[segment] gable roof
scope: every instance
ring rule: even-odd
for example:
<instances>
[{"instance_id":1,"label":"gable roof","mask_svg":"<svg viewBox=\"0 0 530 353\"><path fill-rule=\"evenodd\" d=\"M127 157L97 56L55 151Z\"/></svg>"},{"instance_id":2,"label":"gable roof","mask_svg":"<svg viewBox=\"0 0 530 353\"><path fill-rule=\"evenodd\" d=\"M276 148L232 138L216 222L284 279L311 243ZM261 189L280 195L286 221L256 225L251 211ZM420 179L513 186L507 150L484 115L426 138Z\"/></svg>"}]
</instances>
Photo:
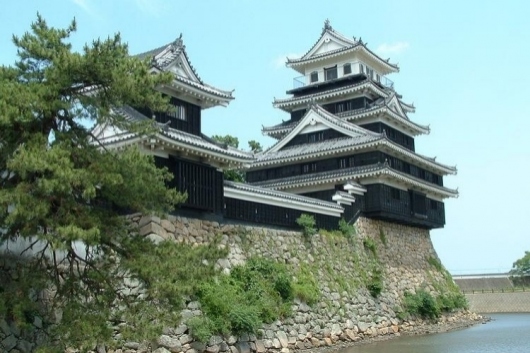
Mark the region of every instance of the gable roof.
<instances>
[{"instance_id":1,"label":"gable roof","mask_svg":"<svg viewBox=\"0 0 530 353\"><path fill-rule=\"evenodd\" d=\"M327 201L321 200L314 198L257 186L249 184L233 182L224 180L224 196L228 198L232 198L265 204L311 212L339 217L344 212L344 208L331 200Z\"/></svg>"},{"instance_id":2,"label":"gable roof","mask_svg":"<svg viewBox=\"0 0 530 353\"><path fill-rule=\"evenodd\" d=\"M135 55L135 57L145 60L149 59L151 67L154 71L171 72L174 74L176 83L183 83L193 88L201 90L205 93L219 97L226 101L234 99L232 95L233 91L222 90L204 83L189 60L184 43L183 44L182 33L178 38L172 42L149 51Z\"/></svg>"},{"instance_id":3,"label":"gable roof","mask_svg":"<svg viewBox=\"0 0 530 353\"><path fill-rule=\"evenodd\" d=\"M386 90L380 87L371 80L365 80L363 81L346 86L311 94L295 97L280 99L274 99L273 103L273 107L282 109L286 111L289 111L295 107L315 101L320 101L327 99L344 96L356 92L362 92L366 90L370 90L378 96L385 97L389 97L389 90Z\"/></svg>"},{"instance_id":4,"label":"gable roof","mask_svg":"<svg viewBox=\"0 0 530 353\"><path fill-rule=\"evenodd\" d=\"M290 132L275 144L265 151L262 155L272 152L277 152L297 135L306 127L310 125L320 124L340 132L347 136L355 138L365 137L370 137L373 139L378 138L382 135L357 126L353 124L343 121L316 104L311 104L305 115L301 118Z\"/></svg>"},{"instance_id":5,"label":"gable roof","mask_svg":"<svg viewBox=\"0 0 530 353\"><path fill-rule=\"evenodd\" d=\"M279 190L286 190L303 187L314 186L331 183L346 182L352 179L358 180L362 183L362 179L381 177L399 181L423 191L437 195L443 198L452 197L458 197L458 190L452 189L446 187L433 184L405 173L400 172L393 169L386 163L377 163L377 164L320 172L264 181L252 183L254 185Z\"/></svg>"},{"instance_id":6,"label":"gable roof","mask_svg":"<svg viewBox=\"0 0 530 353\"><path fill-rule=\"evenodd\" d=\"M399 72L399 67L395 64L388 63L388 60L384 60L367 48L367 47L360 37L358 41L355 37L353 40L335 31L330 24L329 20L326 20L320 36L313 46L301 58L295 59L287 58L287 66L303 73L303 65L313 62L322 60L349 52L357 51L361 51L366 55L376 60L386 72L383 73Z\"/></svg>"},{"instance_id":7,"label":"gable roof","mask_svg":"<svg viewBox=\"0 0 530 353\"><path fill-rule=\"evenodd\" d=\"M366 108L362 108L336 113L336 116L344 120L353 122L354 121L385 113L392 118L399 124L403 126L409 130L410 134L414 136L422 134L430 134L430 127L416 123L410 120L406 114L407 109L404 108L404 103L400 101L395 93L391 93L391 95L386 98L380 98ZM285 122L271 126L262 126L262 133L275 138L281 138L290 131L293 127L297 125L298 121L283 121ZM390 102L398 108L392 109L390 108Z\"/></svg>"},{"instance_id":8,"label":"gable roof","mask_svg":"<svg viewBox=\"0 0 530 353\"><path fill-rule=\"evenodd\" d=\"M286 163L333 154L356 150L371 148L383 149L396 155L406 157L423 166L443 174L456 174L456 167L450 166L437 162L433 159L416 153L390 140L385 133L380 134L363 128L335 116L314 103L300 121L296 123L286 135L270 148L256 156L256 160L251 164L251 169L277 164ZM296 145L282 149L290 141L309 125L323 124L328 128L338 131L347 136L318 142Z\"/></svg>"},{"instance_id":9,"label":"gable roof","mask_svg":"<svg viewBox=\"0 0 530 353\"><path fill-rule=\"evenodd\" d=\"M128 121L134 122L153 121L157 129L151 136L139 136L138 134L122 130L106 125L98 125L92 130L95 138L97 138L100 144L108 148L120 148L135 144L143 144L163 147L166 151L171 150L188 152L201 157L208 158L224 163L239 165L248 164L254 159L254 153L243 151L232 147L216 143L204 135L198 136L168 127L167 125L155 122L133 108L128 106L113 109L115 113L120 115Z\"/></svg>"}]
</instances>

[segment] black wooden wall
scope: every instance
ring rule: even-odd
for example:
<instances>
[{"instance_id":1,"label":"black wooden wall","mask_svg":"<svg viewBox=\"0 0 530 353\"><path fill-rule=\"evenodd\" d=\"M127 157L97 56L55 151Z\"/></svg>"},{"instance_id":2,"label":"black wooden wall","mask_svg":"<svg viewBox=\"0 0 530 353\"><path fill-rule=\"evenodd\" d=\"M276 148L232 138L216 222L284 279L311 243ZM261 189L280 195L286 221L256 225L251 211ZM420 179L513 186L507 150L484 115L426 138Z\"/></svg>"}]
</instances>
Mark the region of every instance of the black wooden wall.
<instances>
[{"instance_id":1,"label":"black wooden wall","mask_svg":"<svg viewBox=\"0 0 530 353\"><path fill-rule=\"evenodd\" d=\"M175 107L184 106L185 114L184 120L175 117L173 112L154 112L146 108L135 108L146 116L150 118L154 116L155 120L160 123L165 124L169 122L169 126L172 128L189 133L199 136L201 135L201 109L199 106L171 97L169 102Z\"/></svg>"},{"instance_id":2,"label":"black wooden wall","mask_svg":"<svg viewBox=\"0 0 530 353\"><path fill-rule=\"evenodd\" d=\"M415 151L415 145L414 138L407 135L383 123L377 122L379 123L361 124L358 125L368 130L373 131L379 133L385 132L387 137L392 141L412 151Z\"/></svg>"},{"instance_id":3,"label":"black wooden wall","mask_svg":"<svg viewBox=\"0 0 530 353\"><path fill-rule=\"evenodd\" d=\"M239 220L256 223L286 227L296 229L300 228L296 221L303 213L315 216L316 227L330 230L337 229L340 218L331 216L313 213L277 206L261 204L254 202L229 198L225 198L224 216L229 219Z\"/></svg>"},{"instance_id":4,"label":"black wooden wall","mask_svg":"<svg viewBox=\"0 0 530 353\"><path fill-rule=\"evenodd\" d=\"M155 163L160 167L167 167L170 172L174 175L174 179L169 182L168 187L175 188L180 192L187 192L188 198L180 207L210 212L219 213L223 212L223 174L211 166L181 159L171 157L167 159L165 158L155 157Z\"/></svg>"},{"instance_id":5,"label":"black wooden wall","mask_svg":"<svg viewBox=\"0 0 530 353\"><path fill-rule=\"evenodd\" d=\"M285 166L252 171L246 173L246 180L250 183L275 179L305 174L314 173L374 164L388 162L391 168L416 177L436 185L443 186L443 177L395 157L379 151L373 151L346 156L324 159L312 162L298 163Z\"/></svg>"},{"instance_id":6,"label":"black wooden wall","mask_svg":"<svg viewBox=\"0 0 530 353\"><path fill-rule=\"evenodd\" d=\"M445 223L445 214L443 202L430 199L423 194L412 190L406 191L390 187L391 186L380 184L374 184L365 186L367 190L365 196L363 213L368 217L388 220L410 225L431 228L437 228L442 227Z\"/></svg>"}]
</instances>

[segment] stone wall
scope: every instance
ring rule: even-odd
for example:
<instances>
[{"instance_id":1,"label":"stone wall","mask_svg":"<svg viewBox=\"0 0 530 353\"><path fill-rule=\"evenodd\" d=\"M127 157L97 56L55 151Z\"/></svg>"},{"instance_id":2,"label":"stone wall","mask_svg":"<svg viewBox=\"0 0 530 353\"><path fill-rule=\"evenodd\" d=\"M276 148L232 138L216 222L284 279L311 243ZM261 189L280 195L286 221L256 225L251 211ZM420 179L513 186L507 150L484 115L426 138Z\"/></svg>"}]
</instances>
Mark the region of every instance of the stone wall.
<instances>
[{"instance_id":1,"label":"stone wall","mask_svg":"<svg viewBox=\"0 0 530 353\"><path fill-rule=\"evenodd\" d=\"M386 335L398 335L403 331L410 331L423 322L404 321L398 320L396 312L400 307L403 294L407 291L412 292L421 287L434 294L447 289L447 277L432 262L439 261L427 230L367 219L362 217L356 223L357 235L350 240L333 234L317 234L308 241L300 232L246 225L229 224L172 216L162 219L150 216L132 215L129 220L138 226L140 234L156 242L167 240L192 244L204 244L213 240L217 236L221 236L221 245L229 248L229 255L216 263L225 274L251 256L261 256L271 258L294 267L308 266L317 277L322 296L320 302L312 306L297 300L293 301L293 314L290 318L265 325L258 336L246 335L239 337L213 337L205 344L193 341L185 320L201 314L199 302L187 302L182 314L183 322L165 330L156 342L126 342L119 350L105 350L110 353L136 353L154 351L158 353L176 352L197 353L205 351L209 353L227 352L231 353L274 352L288 353L292 350L334 345L340 341L354 341ZM14 353L30 351L19 346L20 339L13 344L12 339L2 332L6 322L0 321L0 351ZM383 274L383 290L379 296L373 297L366 287L377 270ZM441 320L456 320L452 318L445 317ZM106 351L99 346L98 353ZM130 291L138 291L133 285Z\"/></svg>"}]
</instances>

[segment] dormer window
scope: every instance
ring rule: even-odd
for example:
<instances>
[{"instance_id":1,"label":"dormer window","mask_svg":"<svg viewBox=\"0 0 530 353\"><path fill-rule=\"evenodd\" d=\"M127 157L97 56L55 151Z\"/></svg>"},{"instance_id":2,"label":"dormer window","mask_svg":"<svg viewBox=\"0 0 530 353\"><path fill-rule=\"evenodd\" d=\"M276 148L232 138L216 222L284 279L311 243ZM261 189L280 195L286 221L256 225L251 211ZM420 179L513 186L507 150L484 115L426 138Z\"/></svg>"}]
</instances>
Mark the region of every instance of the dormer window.
<instances>
[{"instance_id":1,"label":"dormer window","mask_svg":"<svg viewBox=\"0 0 530 353\"><path fill-rule=\"evenodd\" d=\"M333 67L324 69L325 79L327 81L335 79L338 77L337 70L337 66L335 66Z\"/></svg>"},{"instance_id":2,"label":"dormer window","mask_svg":"<svg viewBox=\"0 0 530 353\"><path fill-rule=\"evenodd\" d=\"M350 63L346 63L345 65L344 63L343 70L343 75L346 75L351 74L352 70L351 68L351 64Z\"/></svg>"},{"instance_id":3,"label":"dormer window","mask_svg":"<svg viewBox=\"0 0 530 353\"><path fill-rule=\"evenodd\" d=\"M176 119L184 121L187 121L186 112L185 106L180 105L176 105L175 108L175 110L169 112L168 115L169 116Z\"/></svg>"},{"instance_id":4,"label":"dormer window","mask_svg":"<svg viewBox=\"0 0 530 353\"><path fill-rule=\"evenodd\" d=\"M313 143L311 142L316 142L323 141L324 139L324 134L321 130L320 132L317 132L308 134L308 142Z\"/></svg>"},{"instance_id":5,"label":"dormer window","mask_svg":"<svg viewBox=\"0 0 530 353\"><path fill-rule=\"evenodd\" d=\"M310 75L310 82L313 83L318 81L318 73L317 71L313 71Z\"/></svg>"}]
</instances>

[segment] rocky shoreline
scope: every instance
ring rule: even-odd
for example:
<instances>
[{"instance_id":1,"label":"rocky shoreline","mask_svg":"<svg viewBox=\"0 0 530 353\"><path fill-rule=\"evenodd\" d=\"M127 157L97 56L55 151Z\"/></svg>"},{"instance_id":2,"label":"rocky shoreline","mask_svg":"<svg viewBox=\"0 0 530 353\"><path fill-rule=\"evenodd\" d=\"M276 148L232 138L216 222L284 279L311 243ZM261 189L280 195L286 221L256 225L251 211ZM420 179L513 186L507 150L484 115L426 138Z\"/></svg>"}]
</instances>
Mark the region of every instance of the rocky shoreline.
<instances>
[{"instance_id":1,"label":"rocky shoreline","mask_svg":"<svg viewBox=\"0 0 530 353\"><path fill-rule=\"evenodd\" d=\"M398 332L380 336L372 337L368 337L355 341L340 341L330 346L300 350L299 353L330 353L340 351L355 346L366 345L378 342L394 339L399 337L434 334L445 333L463 329L480 324L485 324L492 319L486 316L480 315L466 310L461 312L450 314L446 314L440 317L436 322L420 319L415 321L411 320L403 322L403 324L399 326L400 330Z\"/></svg>"}]
</instances>

